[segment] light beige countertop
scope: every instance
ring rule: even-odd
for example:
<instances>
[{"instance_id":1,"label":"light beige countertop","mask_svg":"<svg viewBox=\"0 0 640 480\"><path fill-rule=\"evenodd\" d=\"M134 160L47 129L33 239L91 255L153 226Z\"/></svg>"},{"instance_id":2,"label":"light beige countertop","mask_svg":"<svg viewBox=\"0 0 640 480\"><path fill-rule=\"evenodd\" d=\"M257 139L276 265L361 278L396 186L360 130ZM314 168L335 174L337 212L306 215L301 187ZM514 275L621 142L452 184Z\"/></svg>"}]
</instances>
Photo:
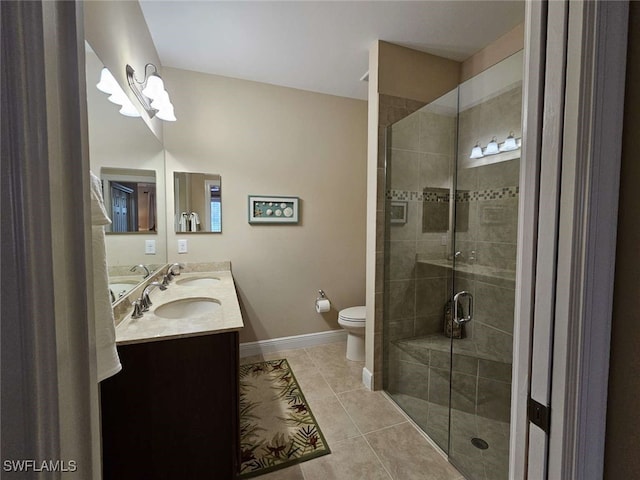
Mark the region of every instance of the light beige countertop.
<instances>
[{"instance_id":1,"label":"light beige countertop","mask_svg":"<svg viewBox=\"0 0 640 480\"><path fill-rule=\"evenodd\" d=\"M244 327L233 278L230 270L220 271L193 271L176 276L166 290L162 291L156 287L150 293L150 298L153 303L149 310L140 318L131 318L131 312L116 326L116 344L121 345L171 339L236 331ZM156 310L168 303L188 299L206 299L213 300L220 305L213 313L189 315L182 318L167 318L156 315ZM197 278L215 278L220 280L210 285L196 285L180 284L187 280Z\"/></svg>"}]
</instances>

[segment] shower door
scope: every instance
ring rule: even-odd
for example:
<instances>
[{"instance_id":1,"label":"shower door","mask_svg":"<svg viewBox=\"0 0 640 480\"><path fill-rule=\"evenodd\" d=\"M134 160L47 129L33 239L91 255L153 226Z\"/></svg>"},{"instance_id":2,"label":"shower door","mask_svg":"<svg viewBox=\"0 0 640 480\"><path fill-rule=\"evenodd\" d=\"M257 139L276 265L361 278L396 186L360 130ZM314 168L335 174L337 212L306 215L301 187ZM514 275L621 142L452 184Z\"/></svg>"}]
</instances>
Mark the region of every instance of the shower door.
<instances>
[{"instance_id":1,"label":"shower door","mask_svg":"<svg viewBox=\"0 0 640 480\"><path fill-rule=\"evenodd\" d=\"M383 331L385 363L384 389L448 456L449 460L467 479L498 480L508 478L510 402L515 286L515 271L521 119L521 83L522 53L513 56L461 85L455 90L392 125L387 131L384 314Z\"/></svg>"},{"instance_id":2,"label":"shower door","mask_svg":"<svg viewBox=\"0 0 640 480\"><path fill-rule=\"evenodd\" d=\"M385 270L383 338L385 358L384 387L396 402L444 452L448 452L451 355L451 341L444 333L445 312L452 296L452 223L454 218L455 164L458 94L457 89L390 126L387 131L386 172Z\"/></svg>"},{"instance_id":3,"label":"shower door","mask_svg":"<svg viewBox=\"0 0 640 480\"><path fill-rule=\"evenodd\" d=\"M522 54L518 53L459 86L459 100L455 200L455 225L453 239L453 291L460 299L459 321L464 329L464 339L451 338L452 371L451 377L449 459L467 478L493 480L508 479L511 381L515 288L516 245L517 240L522 90Z\"/></svg>"}]
</instances>

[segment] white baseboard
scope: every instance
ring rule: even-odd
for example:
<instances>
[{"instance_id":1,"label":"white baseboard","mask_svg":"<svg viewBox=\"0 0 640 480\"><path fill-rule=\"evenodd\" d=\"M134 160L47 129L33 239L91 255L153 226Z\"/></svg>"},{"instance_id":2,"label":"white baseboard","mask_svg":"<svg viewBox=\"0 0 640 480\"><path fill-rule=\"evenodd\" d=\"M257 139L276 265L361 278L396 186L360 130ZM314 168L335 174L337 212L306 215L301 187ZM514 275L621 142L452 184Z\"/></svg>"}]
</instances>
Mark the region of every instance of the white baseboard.
<instances>
[{"instance_id":1,"label":"white baseboard","mask_svg":"<svg viewBox=\"0 0 640 480\"><path fill-rule=\"evenodd\" d=\"M241 343L239 347L239 357L243 357L273 353L287 350L303 348L332 343L345 341L348 333L342 329L303 335L286 337L253 342Z\"/></svg>"},{"instance_id":2,"label":"white baseboard","mask_svg":"<svg viewBox=\"0 0 640 480\"><path fill-rule=\"evenodd\" d=\"M372 390L372 373L365 367L363 367L362 375L362 379L363 383L368 390Z\"/></svg>"}]
</instances>

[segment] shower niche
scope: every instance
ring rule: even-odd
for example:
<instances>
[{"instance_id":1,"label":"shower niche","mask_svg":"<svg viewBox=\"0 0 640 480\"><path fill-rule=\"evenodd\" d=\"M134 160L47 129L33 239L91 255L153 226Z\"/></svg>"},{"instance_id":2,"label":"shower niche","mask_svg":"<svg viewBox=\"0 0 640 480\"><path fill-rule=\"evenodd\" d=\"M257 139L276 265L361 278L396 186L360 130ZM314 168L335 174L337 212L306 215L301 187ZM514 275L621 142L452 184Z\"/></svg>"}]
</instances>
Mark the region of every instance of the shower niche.
<instances>
[{"instance_id":1,"label":"shower niche","mask_svg":"<svg viewBox=\"0 0 640 480\"><path fill-rule=\"evenodd\" d=\"M384 318L383 322L384 388L391 397L448 456L449 460L469 479L508 479L510 408L520 156L519 143L505 142L509 136L519 140L521 136L522 56L519 52L461 85L456 89L387 128L385 212L390 212L392 203L406 202L406 220L395 223L388 213L385 225ZM463 335L452 335L446 319L457 314L459 320L466 319Z\"/></svg>"}]
</instances>

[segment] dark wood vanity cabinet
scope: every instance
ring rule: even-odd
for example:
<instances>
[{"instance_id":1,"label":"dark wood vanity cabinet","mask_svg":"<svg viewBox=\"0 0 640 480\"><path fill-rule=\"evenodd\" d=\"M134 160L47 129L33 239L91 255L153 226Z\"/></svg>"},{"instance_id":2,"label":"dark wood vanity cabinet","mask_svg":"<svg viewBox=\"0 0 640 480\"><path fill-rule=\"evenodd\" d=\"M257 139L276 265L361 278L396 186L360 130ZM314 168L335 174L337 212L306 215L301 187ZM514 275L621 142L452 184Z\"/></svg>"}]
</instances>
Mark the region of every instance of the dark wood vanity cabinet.
<instances>
[{"instance_id":1,"label":"dark wood vanity cabinet","mask_svg":"<svg viewBox=\"0 0 640 480\"><path fill-rule=\"evenodd\" d=\"M233 480L236 476L239 463L238 356L238 332L216 334L119 346L118 350L123 368L121 372L101 383L101 404L103 459L103 479L108 480L212 479L219 480Z\"/></svg>"}]
</instances>

